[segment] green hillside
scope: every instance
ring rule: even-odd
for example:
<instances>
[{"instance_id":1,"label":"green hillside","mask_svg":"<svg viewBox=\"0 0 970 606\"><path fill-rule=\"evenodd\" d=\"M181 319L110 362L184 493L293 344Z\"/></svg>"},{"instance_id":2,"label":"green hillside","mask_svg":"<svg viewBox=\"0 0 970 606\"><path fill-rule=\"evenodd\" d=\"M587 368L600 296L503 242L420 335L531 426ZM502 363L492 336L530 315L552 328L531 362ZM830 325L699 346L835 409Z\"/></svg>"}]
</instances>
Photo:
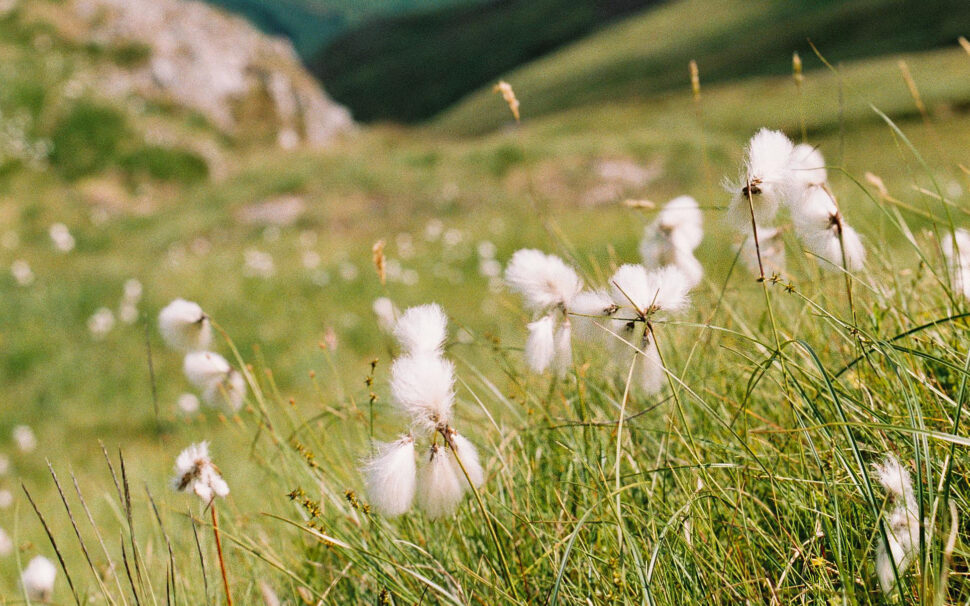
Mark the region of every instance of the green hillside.
<instances>
[{"instance_id":1,"label":"green hillside","mask_svg":"<svg viewBox=\"0 0 970 606\"><path fill-rule=\"evenodd\" d=\"M830 61L837 63L867 56L927 49L954 44L970 22L970 3L954 0L929 3L911 0L879 0L815 1L806 3L681 0L626 20L551 55L503 75L513 85L521 100L524 119L580 106L646 98L690 86L686 67L692 58L698 62L703 85L750 76L791 73L791 52L799 51L808 70L821 67L806 40L811 39ZM467 134L490 131L508 122L508 114L495 104L489 87L484 87L445 112L435 123L445 131Z\"/></svg>"},{"instance_id":2,"label":"green hillside","mask_svg":"<svg viewBox=\"0 0 970 606\"><path fill-rule=\"evenodd\" d=\"M505 72L550 52L630 13L639 11L660 0L491 0L483 2L372 20L343 34L322 49L309 63L310 68L335 99L349 107L357 119L364 121L384 120L414 123L432 116L470 92L490 82Z\"/></svg>"}]
</instances>

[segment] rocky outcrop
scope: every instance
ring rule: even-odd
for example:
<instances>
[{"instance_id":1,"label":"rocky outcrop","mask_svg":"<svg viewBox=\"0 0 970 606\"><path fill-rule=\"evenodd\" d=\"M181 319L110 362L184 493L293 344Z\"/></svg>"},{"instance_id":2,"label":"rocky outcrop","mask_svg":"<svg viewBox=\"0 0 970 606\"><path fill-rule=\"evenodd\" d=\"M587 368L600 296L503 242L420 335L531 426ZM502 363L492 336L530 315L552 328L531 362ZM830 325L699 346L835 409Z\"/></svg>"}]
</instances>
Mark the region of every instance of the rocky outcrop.
<instances>
[{"instance_id":1,"label":"rocky outcrop","mask_svg":"<svg viewBox=\"0 0 970 606\"><path fill-rule=\"evenodd\" d=\"M289 148L301 145L324 146L339 134L353 128L353 122L348 111L328 97L313 78L305 71L289 41L268 37L241 18L229 15L197 0L74 0L74 10L89 25L94 42L108 46L130 43L145 47L145 59L129 65L116 66L106 76L104 91L113 94L135 93L148 97L163 98L199 112L220 129L237 133L250 127L241 116L255 105L267 107L269 116L259 115L260 129L273 128L280 147Z\"/></svg>"}]
</instances>

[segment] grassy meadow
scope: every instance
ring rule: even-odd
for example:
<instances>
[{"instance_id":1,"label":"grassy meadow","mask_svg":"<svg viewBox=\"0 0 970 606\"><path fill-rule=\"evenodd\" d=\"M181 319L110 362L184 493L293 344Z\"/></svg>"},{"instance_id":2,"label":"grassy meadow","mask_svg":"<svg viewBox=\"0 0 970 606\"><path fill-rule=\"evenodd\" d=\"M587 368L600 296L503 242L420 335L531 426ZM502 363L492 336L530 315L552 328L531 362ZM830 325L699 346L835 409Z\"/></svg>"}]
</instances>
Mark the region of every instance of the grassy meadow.
<instances>
[{"instance_id":1,"label":"grassy meadow","mask_svg":"<svg viewBox=\"0 0 970 606\"><path fill-rule=\"evenodd\" d=\"M197 117L160 106L124 119L169 130L180 153L166 156L135 138L102 133L112 143L103 157L0 164L0 392L0 449L11 461L0 485L15 496L0 518L16 547L0 568L0 604L24 603L17 583L21 567L37 553L55 559L50 540L20 485L28 489L62 556L75 591L59 571L54 604L225 604L207 510L169 487L173 458L189 443L207 439L232 493L217 505L232 593L236 604L886 604L964 604L970 602L966 533L970 510L969 434L962 419L968 373L967 302L950 284L938 243L953 227L967 225L970 56L957 46L945 50L863 60L806 72L801 89L787 76L763 76L706 86L694 101L684 64L680 90L611 103L596 99L597 81L587 82L590 105L546 110L542 91L509 76L522 104L523 124L515 125L498 95L474 97L424 127L368 126L323 152L287 151L223 141ZM662 202L686 192L704 208L705 238L698 255L707 272L686 315L656 328L670 385L650 398L627 385L628 361L582 345L572 372L561 380L529 373L521 357L528 314L500 282L500 271L515 250L529 246L558 254L578 268L588 285L603 286L620 263L638 262L637 240L655 213L622 204L628 199ZM388 371L398 346L378 325L371 304L384 295L400 307L438 301L451 318L447 354L458 365L457 425L479 447L487 476L479 498L467 497L454 517L431 521L417 511L390 521L369 511L358 464L377 440L391 440L403 423L389 404ZM761 126L782 129L797 142L804 136L824 153L843 214L862 234L869 255L864 270L848 276L822 271L788 232L786 273L760 284L737 258L739 239L724 225L723 177L736 177L745 141ZM176 405L188 386L179 354L165 349L155 324L158 311L176 296L199 302L218 324L215 348L245 372L250 394L238 415L206 406L187 414ZM892 452L913 471L924 528L919 558L890 596L879 591L873 562L888 499L871 477L870 466ZM30 116L38 131L72 142L71 110L45 98ZM200 139L220 148L221 168L199 177L194 146ZM120 314L126 281L143 287L134 317ZM18 424L32 427L38 447L22 453L10 437ZM387 283L382 285L372 263L372 244L386 241ZM50 225L66 224L75 242L66 253L52 244ZM35 56L0 47L24 74L37 67ZM920 97L915 99L897 63L904 59ZM91 320L102 307L112 311L114 327ZM26 263L33 278L18 280L12 267ZM49 470L56 474L76 529Z\"/></svg>"}]
</instances>

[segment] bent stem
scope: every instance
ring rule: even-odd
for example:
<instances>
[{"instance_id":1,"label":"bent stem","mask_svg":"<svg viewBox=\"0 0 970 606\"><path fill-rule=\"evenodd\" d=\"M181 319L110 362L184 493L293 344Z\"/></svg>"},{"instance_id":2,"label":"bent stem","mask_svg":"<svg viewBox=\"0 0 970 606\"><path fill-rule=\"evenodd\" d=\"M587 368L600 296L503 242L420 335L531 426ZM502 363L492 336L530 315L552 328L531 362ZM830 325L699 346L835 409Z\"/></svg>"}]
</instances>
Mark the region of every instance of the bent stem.
<instances>
[{"instance_id":1,"label":"bent stem","mask_svg":"<svg viewBox=\"0 0 970 606\"><path fill-rule=\"evenodd\" d=\"M458 464L476 500L499 556L506 582L515 600L519 601L519 596L515 585L512 579L511 571L505 553L494 526L479 492L472 481L463 463L458 455L455 444L450 434L450 427L439 427L438 431L450 449L455 460Z\"/></svg>"},{"instance_id":2,"label":"bent stem","mask_svg":"<svg viewBox=\"0 0 970 606\"><path fill-rule=\"evenodd\" d=\"M760 276L758 281L763 283L765 280L765 275L761 256L757 225L753 207L753 202L751 190L751 184L749 181L745 189L750 215L755 248L759 269Z\"/></svg>"},{"instance_id":3,"label":"bent stem","mask_svg":"<svg viewBox=\"0 0 970 606\"><path fill-rule=\"evenodd\" d=\"M218 523L218 517L214 500L210 505L214 537L217 550L218 559L226 597L227 606L232 606L232 601L227 574L220 537Z\"/></svg>"}]
</instances>

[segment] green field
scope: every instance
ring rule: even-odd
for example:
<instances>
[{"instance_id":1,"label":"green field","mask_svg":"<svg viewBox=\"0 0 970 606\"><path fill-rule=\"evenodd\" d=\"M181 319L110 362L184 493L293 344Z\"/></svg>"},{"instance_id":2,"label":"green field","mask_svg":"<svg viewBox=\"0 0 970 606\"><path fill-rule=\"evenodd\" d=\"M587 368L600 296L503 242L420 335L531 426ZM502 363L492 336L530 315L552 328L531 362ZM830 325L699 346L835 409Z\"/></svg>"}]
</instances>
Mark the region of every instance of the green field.
<instances>
[{"instance_id":1,"label":"green field","mask_svg":"<svg viewBox=\"0 0 970 606\"><path fill-rule=\"evenodd\" d=\"M520 73L558 73L541 65L509 76L522 104L523 124L513 127L500 97L482 94L425 127L367 127L324 151L282 153L255 140L223 138L197 117L166 106L138 112L91 97L71 101L59 93L71 62L102 61L103 54L53 41L49 54L69 63L64 72L40 69L51 59L30 51L35 32L6 19L0 28L0 94L3 124L23 123L25 133L3 130L0 163L0 449L12 462L0 485L17 496L0 520L17 547L0 568L0 603L22 603L16 580L23 564L37 553L54 558L50 542L19 485L26 485L52 532L82 603L224 604L209 519L195 499L168 487L174 457L189 443L206 439L233 492L218 504L234 603L259 605L262 581L288 603L497 604L966 603L970 480L965 415L967 302L948 286L937 237L967 223L970 57L960 47L855 61L809 72L800 93L787 74L706 84L715 69L700 56L701 102L671 76L661 96L599 94L606 81L586 80L581 104L561 103ZM672 385L656 398L626 390L624 361L581 346L574 372L561 381L528 373L521 357L527 318L519 300L488 277L489 241L501 265L521 246L555 252L576 265L589 285L603 285L619 263L636 262L639 233L654 214L622 205L627 197L661 202L687 192L704 206L706 236L698 255L707 272L686 315L657 329ZM387 380L396 345L379 330L370 305L387 295L401 308L437 300L452 319L447 355L457 363L459 427L480 447L487 474L480 494L497 542L475 498L467 497L455 517L432 522L417 512L390 522L368 512L357 462L370 451L369 439L391 440L403 423L391 409ZM790 236L788 274L762 285L734 262L738 244L724 223L722 177L735 177L745 141L764 125L821 147L844 215L862 234L869 253L866 269L854 276L851 310L841 275L822 273ZM164 349L154 321L162 305L179 296L200 302L249 366L250 396L238 416L216 408L180 414L176 398L191 389L181 372L181 355ZM872 464L891 451L909 465L917 484L927 544L899 590L887 598L879 592L873 562L886 495L870 477ZM137 320L94 336L87 324L100 307L118 313L126 280L144 285ZM9 142L55 139L65 142L97 139L96 150L32 162L14 154ZM290 224L272 226L251 217L287 196L302 199L303 211ZM226 170L200 175L194 151L199 140L218 145ZM371 245L381 238L387 242L388 282L382 287L371 264ZM34 428L38 449L20 453L9 436L20 423ZM56 472L91 560L90 567L46 466ZM167 129L176 143L162 152L142 135L150 124ZM56 251L48 230L65 223L76 242L69 252ZM904 58L927 110L921 114L899 70ZM17 260L28 264L35 279L20 286L11 270ZM55 604L75 600L60 571ZM790 50L768 48L765 60L787 65ZM954 503L960 540L947 552ZM221 331L214 347L239 366ZM96 132L76 116L101 111ZM868 171L883 179L885 196L864 177ZM75 473L92 525L70 478ZM121 490L101 454L103 442Z\"/></svg>"}]
</instances>

